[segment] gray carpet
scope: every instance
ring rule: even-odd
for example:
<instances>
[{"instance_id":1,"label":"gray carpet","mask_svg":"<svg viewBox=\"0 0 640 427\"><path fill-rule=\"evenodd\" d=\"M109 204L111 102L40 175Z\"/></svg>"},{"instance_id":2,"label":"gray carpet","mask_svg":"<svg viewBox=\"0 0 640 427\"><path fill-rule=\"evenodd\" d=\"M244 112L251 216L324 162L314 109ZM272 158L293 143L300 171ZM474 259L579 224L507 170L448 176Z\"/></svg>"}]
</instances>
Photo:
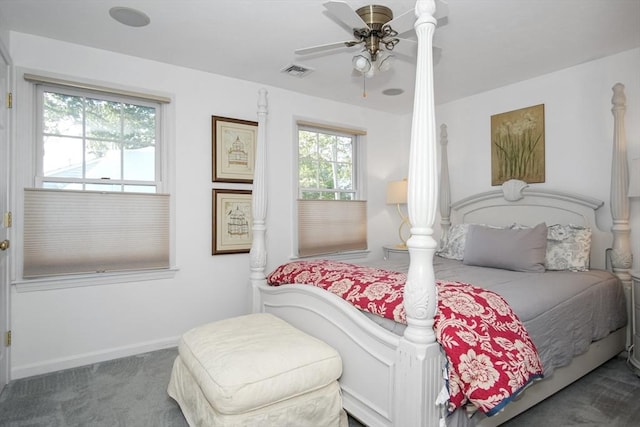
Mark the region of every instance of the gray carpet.
<instances>
[{"instance_id":1,"label":"gray carpet","mask_svg":"<svg viewBox=\"0 0 640 427\"><path fill-rule=\"evenodd\" d=\"M0 395L0 427L59 427L83 426L110 427L114 426L137 427L183 427L187 426L178 406L166 393L169 375L177 350L173 348L33 377L12 381ZM640 379L631 373L623 358L615 358L579 381L504 425L510 427L549 426L602 426L623 427L640 426ZM360 427L359 423L351 418L350 427Z\"/></svg>"},{"instance_id":2,"label":"gray carpet","mask_svg":"<svg viewBox=\"0 0 640 427\"><path fill-rule=\"evenodd\" d=\"M544 426L548 427L563 426L605 427L640 427L640 379L629 368L625 358L618 357L611 360L581 379L525 412L502 425L504 427L534 427Z\"/></svg>"}]
</instances>

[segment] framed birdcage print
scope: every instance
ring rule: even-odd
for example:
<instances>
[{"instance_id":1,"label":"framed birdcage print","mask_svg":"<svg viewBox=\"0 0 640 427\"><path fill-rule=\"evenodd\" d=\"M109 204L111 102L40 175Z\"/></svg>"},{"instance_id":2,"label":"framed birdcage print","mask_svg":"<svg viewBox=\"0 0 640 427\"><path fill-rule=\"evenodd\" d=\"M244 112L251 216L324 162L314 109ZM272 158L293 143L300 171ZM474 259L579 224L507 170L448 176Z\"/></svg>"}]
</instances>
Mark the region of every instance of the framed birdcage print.
<instances>
[{"instance_id":1,"label":"framed birdcage print","mask_svg":"<svg viewBox=\"0 0 640 427\"><path fill-rule=\"evenodd\" d=\"M216 116L212 116L212 182L253 183L258 123L256 122L229 118Z\"/></svg>"},{"instance_id":2,"label":"framed birdcage print","mask_svg":"<svg viewBox=\"0 0 640 427\"><path fill-rule=\"evenodd\" d=\"M252 239L252 198L251 191L245 190L239 190L213 189L213 203L212 210L213 214L212 229L212 255L238 253L248 253L251 247Z\"/></svg>"}]
</instances>

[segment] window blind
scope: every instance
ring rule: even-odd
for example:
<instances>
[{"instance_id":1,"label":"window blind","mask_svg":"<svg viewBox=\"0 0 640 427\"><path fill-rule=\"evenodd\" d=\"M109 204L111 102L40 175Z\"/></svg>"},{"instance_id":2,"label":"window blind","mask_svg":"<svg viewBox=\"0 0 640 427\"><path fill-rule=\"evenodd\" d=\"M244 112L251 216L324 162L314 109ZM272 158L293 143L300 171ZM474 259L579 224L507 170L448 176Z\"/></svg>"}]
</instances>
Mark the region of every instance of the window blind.
<instances>
[{"instance_id":1,"label":"window blind","mask_svg":"<svg viewBox=\"0 0 640 427\"><path fill-rule=\"evenodd\" d=\"M24 191L24 278L89 273L170 268L169 234L169 194L125 193L58 190L51 189L29 188Z\"/></svg>"},{"instance_id":2,"label":"window blind","mask_svg":"<svg viewBox=\"0 0 640 427\"><path fill-rule=\"evenodd\" d=\"M366 216L366 201L334 200L298 200L298 256L309 256L367 249Z\"/></svg>"}]
</instances>

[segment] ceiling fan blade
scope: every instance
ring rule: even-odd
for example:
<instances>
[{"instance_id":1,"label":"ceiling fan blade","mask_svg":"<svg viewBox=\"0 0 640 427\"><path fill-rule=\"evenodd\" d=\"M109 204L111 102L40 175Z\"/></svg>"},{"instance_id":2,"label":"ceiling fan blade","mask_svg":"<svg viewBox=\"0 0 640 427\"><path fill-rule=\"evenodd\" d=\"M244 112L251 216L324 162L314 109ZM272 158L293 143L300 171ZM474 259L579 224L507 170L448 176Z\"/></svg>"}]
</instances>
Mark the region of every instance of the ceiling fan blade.
<instances>
[{"instance_id":1,"label":"ceiling fan blade","mask_svg":"<svg viewBox=\"0 0 640 427\"><path fill-rule=\"evenodd\" d=\"M390 21L385 24L385 26L389 26L399 34L415 30L414 29L414 25L416 18L415 11L412 9L394 18Z\"/></svg>"},{"instance_id":2,"label":"ceiling fan blade","mask_svg":"<svg viewBox=\"0 0 640 427\"><path fill-rule=\"evenodd\" d=\"M295 50L295 54L302 55L314 53L343 47L351 47L355 45L360 43L356 41L350 40L348 41L337 42L326 44L313 46L299 49Z\"/></svg>"},{"instance_id":3,"label":"ceiling fan blade","mask_svg":"<svg viewBox=\"0 0 640 427\"><path fill-rule=\"evenodd\" d=\"M406 39L400 39L393 49L393 53L399 53L415 57L417 50L417 46L418 44L416 40Z\"/></svg>"},{"instance_id":4,"label":"ceiling fan blade","mask_svg":"<svg viewBox=\"0 0 640 427\"><path fill-rule=\"evenodd\" d=\"M448 16L444 16L437 19L437 28L443 27L444 26L448 24L449 20Z\"/></svg>"},{"instance_id":5,"label":"ceiling fan blade","mask_svg":"<svg viewBox=\"0 0 640 427\"><path fill-rule=\"evenodd\" d=\"M415 11L412 9L394 18L385 25L390 27L400 35L413 31L414 31L414 26L416 19ZM437 27L441 27L448 24L448 5L441 1L437 1L437 6L435 16L434 16L437 20Z\"/></svg>"},{"instance_id":6,"label":"ceiling fan blade","mask_svg":"<svg viewBox=\"0 0 640 427\"><path fill-rule=\"evenodd\" d=\"M442 55L442 48L441 48L434 46L433 49L433 64L436 65L439 63Z\"/></svg>"},{"instance_id":7,"label":"ceiling fan blade","mask_svg":"<svg viewBox=\"0 0 640 427\"><path fill-rule=\"evenodd\" d=\"M400 41L394 48L392 52L401 59L415 58L417 53L417 41L408 39L400 39ZM442 52L442 48L433 45L432 49L433 61L435 66L440 60Z\"/></svg>"},{"instance_id":8,"label":"ceiling fan blade","mask_svg":"<svg viewBox=\"0 0 640 427\"><path fill-rule=\"evenodd\" d=\"M393 54L396 59L410 63L415 65L416 57L416 53L404 54L406 53L396 52L395 53L395 49ZM433 47L433 57L432 55L433 61L433 65L436 66L440 61L442 54L442 49L438 47Z\"/></svg>"},{"instance_id":9,"label":"ceiling fan blade","mask_svg":"<svg viewBox=\"0 0 640 427\"><path fill-rule=\"evenodd\" d=\"M434 16L438 21L438 25L440 25L440 20L447 17L449 13L448 1L446 0L436 0L436 10Z\"/></svg>"},{"instance_id":10,"label":"ceiling fan blade","mask_svg":"<svg viewBox=\"0 0 640 427\"><path fill-rule=\"evenodd\" d=\"M334 17L346 25L352 30L354 29L369 28L369 27L355 11L346 3L342 1L330 1L323 4L329 13Z\"/></svg>"}]
</instances>

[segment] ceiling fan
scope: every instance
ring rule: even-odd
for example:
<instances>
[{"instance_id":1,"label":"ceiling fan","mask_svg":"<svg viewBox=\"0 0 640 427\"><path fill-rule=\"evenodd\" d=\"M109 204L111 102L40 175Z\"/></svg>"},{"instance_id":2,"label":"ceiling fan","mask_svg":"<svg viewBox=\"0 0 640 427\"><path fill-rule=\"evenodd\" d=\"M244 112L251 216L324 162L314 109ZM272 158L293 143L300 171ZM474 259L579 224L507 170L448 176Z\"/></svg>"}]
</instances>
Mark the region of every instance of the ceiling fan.
<instances>
[{"instance_id":1,"label":"ceiling fan","mask_svg":"<svg viewBox=\"0 0 640 427\"><path fill-rule=\"evenodd\" d=\"M361 51L354 56L352 61L354 70L368 77L372 77L376 71L385 71L389 69L394 55L390 53L398 46L402 46L403 53L412 57L415 53L416 40L401 38L400 36L413 30L413 26L416 18L413 9L406 12L395 18L390 8L380 5L370 5L361 7L355 10L344 1L329 1L323 4L327 13L336 19L352 33L354 38L350 40L308 47L295 50L296 54L303 55L328 51L339 48L361 46ZM447 19L442 12L443 8L439 7L436 16L439 26L446 24ZM439 54L440 48L434 48L434 61Z\"/></svg>"}]
</instances>

